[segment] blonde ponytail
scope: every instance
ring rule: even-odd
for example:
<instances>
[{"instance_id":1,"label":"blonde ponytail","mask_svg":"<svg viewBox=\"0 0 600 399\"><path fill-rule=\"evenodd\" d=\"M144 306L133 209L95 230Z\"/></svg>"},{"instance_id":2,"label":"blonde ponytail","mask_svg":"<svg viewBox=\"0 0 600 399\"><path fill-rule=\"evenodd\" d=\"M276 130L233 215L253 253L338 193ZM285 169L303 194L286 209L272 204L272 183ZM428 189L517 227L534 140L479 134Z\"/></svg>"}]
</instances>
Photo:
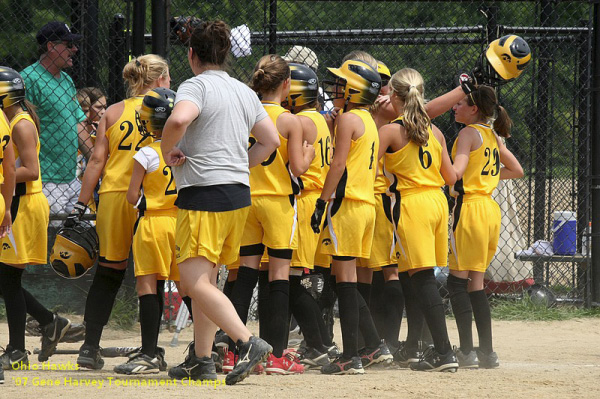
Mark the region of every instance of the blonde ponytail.
<instances>
[{"instance_id":1,"label":"blonde ponytail","mask_svg":"<svg viewBox=\"0 0 600 399\"><path fill-rule=\"evenodd\" d=\"M404 68L394 74L390 81L390 89L394 93L404 102L403 123L407 133L409 140L420 146L425 145L429 139L429 129L431 125L431 120L426 111L423 94L424 90L424 84L423 79L419 72L411 68Z\"/></svg>"},{"instance_id":2,"label":"blonde ponytail","mask_svg":"<svg viewBox=\"0 0 600 399\"><path fill-rule=\"evenodd\" d=\"M123 77L128 87L127 93L128 97L133 97L139 95L154 82L168 73L168 65L165 59L160 56L153 54L149 54L138 57L135 57L124 66L123 73Z\"/></svg>"}]
</instances>

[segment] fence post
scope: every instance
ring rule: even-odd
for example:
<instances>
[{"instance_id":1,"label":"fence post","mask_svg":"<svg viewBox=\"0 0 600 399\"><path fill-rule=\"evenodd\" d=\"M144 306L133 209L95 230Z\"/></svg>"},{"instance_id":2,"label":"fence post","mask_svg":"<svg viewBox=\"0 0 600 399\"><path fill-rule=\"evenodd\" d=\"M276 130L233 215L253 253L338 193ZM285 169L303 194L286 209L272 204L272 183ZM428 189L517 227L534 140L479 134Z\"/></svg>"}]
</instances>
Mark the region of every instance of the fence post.
<instances>
[{"instance_id":1,"label":"fence post","mask_svg":"<svg viewBox=\"0 0 600 399\"><path fill-rule=\"evenodd\" d=\"M546 209L546 183L548 162L547 161L548 150L547 146L548 126L549 84L541 83L548 79L551 71L550 66L551 56L551 52L546 41L541 40L539 44L538 69L538 89L537 104L535 112L535 121L536 131L530 133L534 135L535 155L535 167L534 180L535 184L534 195L534 240L543 240L548 238L546 235L547 216ZM551 21L553 10L552 6L553 0L546 0L541 2L540 25L543 27L552 26ZM543 283L543 262L534 262L533 271L534 281L539 284Z\"/></svg>"},{"instance_id":2,"label":"fence post","mask_svg":"<svg viewBox=\"0 0 600 399\"><path fill-rule=\"evenodd\" d=\"M269 54L276 54L277 28L277 0L271 0L269 10Z\"/></svg>"},{"instance_id":3,"label":"fence post","mask_svg":"<svg viewBox=\"0 0 600 399\"><path fill-rule=\"evenodd\" d=\"M109 104L115 103L124 98L125 92L124 83L122 77L122 69L127 62L127 34L125 24L125 16L122 14L116 14L113 18L113 22L111 26L109 46L109 58L111 61L109 64L109 81L108 90Z\"/></svg>"},{"instance_id":4,"label":"fence post","mask_svg":"<svg viewBox=\"0 0 600 399\"><path fill-rule=\"evenodd\" d=\"M591 178L592 210L592 258L591 262L592 286L593 300L596 304L600 303L600 156L591 156L592 165ZM591 109L592 117L592 121L591 154L600 154L600 3L594 2L593 27L593 32L594 36L593 45L593 58L592 105Z\"/></svg>"},{"instance_id":5,"label":"fence post","mask_svg":"<svg viewBox=\"0 0 600 399\"><path fill-rule=\"evenodd\" d=\"M584 19L580 25L589 29L587 33L582 33L578 42L579 52L578 107L578 114L577 127L578 131L577 144L577 237L577 247L580 253L584 253L583 237L588 233L588 223L590 219L589 208L590 203L589 192L590 143L589 135L591 122L590 117L590 102L589 83L591 76L591 32L590 21ZM590 307L591 301L589 265L578 266L578 280L577 285L579 292L583 294L586 306Z\"/></svg>"},{"instance_id":6,"label":"fence post","mask_svg":"<svg viewBox=\"0 0 600 399\"><path fill-rule=\"evenodd\" d=\"M151 22L152 26L152 53L166 57L167 49L167 9L165 0L153 0L151 9L152 11L152 18Z\"/></svg>"},{"instance_id":7,"label":"fence post","mask_svg":"<svg viewBox=\"0 0 600 399\"><path fill-rule=\"evenodd\" d=\"M146 8L146 0L135 0L133 7L133 17L132 30L133 34L132 41L132 55L137 56L141 55L145 53L145 40L144 36L145 32Z\"/></svg>"}]
</instances>

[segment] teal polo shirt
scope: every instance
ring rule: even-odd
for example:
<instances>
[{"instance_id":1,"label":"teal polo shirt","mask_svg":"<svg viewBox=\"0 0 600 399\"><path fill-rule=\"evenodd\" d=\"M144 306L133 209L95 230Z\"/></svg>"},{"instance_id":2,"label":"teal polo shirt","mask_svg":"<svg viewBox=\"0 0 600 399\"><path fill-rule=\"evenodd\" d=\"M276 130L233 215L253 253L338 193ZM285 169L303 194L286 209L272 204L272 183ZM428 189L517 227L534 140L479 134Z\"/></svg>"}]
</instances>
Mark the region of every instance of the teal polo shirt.
<instances>
[{"instance_id":1,"label":"teal polo shirt","mask_svg":"<svg viewBox=\"0 0 600 399\"><path fill-rule=\"evenodd\" d=\"M76 99L76 89L70 76L62 70L58 78L49 73L41 64L37 62L25 68L21 73L26 87L26 98L36 106L40 122L40 164L43 182L68 183L75 179L78 144L78 123L87 119Z\"/></svg>"}]
</instances>

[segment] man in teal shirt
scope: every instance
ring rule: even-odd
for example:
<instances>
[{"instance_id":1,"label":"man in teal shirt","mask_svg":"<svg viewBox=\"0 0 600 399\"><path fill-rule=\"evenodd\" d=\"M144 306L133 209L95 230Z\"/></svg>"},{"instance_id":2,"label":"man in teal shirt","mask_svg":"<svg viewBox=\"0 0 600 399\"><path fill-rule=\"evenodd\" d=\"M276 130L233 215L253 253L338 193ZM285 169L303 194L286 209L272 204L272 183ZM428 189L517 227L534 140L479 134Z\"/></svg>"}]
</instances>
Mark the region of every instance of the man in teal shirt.
<instances>
[{"instance_id":1,"label":"man in teal shirt","mask_svg":"<svg viewBox=\"0 0 600 399\"><path fill-rule=\"evenodd\" d=\"M81 35L73 34L65 23L54 21L43 26L36 36L41 55L39 61L27 67L21 72L26 88L26 96L37 108L37 113L40 119L40 163L44 192L48 199L52 214L69 213L77 199L81 185L76 176L77 151L80 144L79 133L83 128L82 122L86 117L76 99L76 89L70 76L62 70L73 65L72 59L77 51L76 42L81 39ZM87 155L91 149L84 147L81 152Z\"/></svg>"}]
</instances>

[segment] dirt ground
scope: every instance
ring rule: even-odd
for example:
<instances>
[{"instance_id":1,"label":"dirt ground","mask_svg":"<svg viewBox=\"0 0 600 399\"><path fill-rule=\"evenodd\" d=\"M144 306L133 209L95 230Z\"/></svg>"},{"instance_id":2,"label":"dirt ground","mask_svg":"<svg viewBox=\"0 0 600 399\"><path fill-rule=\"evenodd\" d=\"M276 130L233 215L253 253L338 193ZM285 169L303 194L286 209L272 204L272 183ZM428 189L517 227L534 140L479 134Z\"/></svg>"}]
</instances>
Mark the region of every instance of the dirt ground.
<instances>
[{"instance_id":1,"label":"dirt ground","mask_svg":"<svg viewBox=\"0 0 600 399\"><path fill-rule=\"evenodd\" d=\"M600 318L555 322L494 322L495 350L499 353L501 368L493 370L460 370L456 373L426 373L394 368L386 369L367 369L364 376L325 376L316 371L308 371L304 375L286 376L253 375L238 385L230 387L224 385L224 376L220 376L221 386L192 386L178 382L174 385L165 373L150 376L125 378L112 372L114 366L124 361L124 358L108 358L102 371L67 370L74 365L76 355L54 355L47 364L36 363L37 356L30 356L34 370L5 372L5 384L0 386L0 397L74 397L83 398L87 395L96 398L134 398L147 396L180 397L205 394L214 397L240 397L306 398L391 397L415 398L432 397L457 398L567 398L600 398ZM183 360L186 345L192 336L189 327L180 334L180 345L175 348L168 347L173 335L167 331L161 334L160 345L167 348L167 362L172 366ZM136 331L125 332L107 329L102 340L103 347L139 345L140 339ZM454 321L448 320L451 342L456 344L458 340ZM7 326L4 322L0 327L0 343L8 342ZM40 345L37 338L27 336L27 345L30 350ZM60 344L58 349L78 349L80 344ZM338 342L342 340L338 327L336 338Z\"/></svg>"}]
</instances>

